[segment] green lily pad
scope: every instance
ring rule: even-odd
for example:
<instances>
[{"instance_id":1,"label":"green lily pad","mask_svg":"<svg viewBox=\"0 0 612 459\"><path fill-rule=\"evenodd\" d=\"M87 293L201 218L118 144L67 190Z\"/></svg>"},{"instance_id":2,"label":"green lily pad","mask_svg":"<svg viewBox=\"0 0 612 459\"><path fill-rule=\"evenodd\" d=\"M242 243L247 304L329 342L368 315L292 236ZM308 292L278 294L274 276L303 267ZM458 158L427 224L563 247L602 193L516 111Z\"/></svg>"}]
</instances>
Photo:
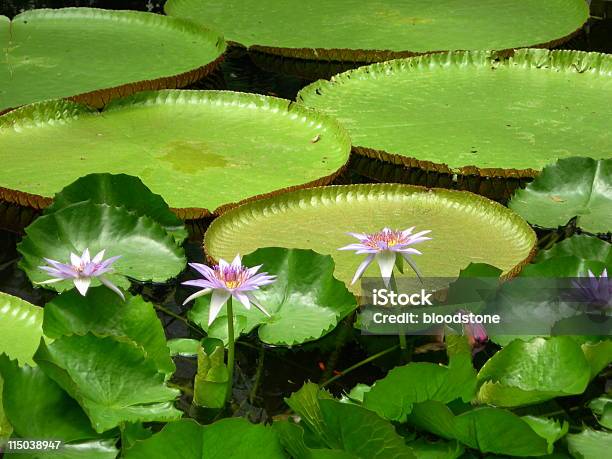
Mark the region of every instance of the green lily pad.
<instances>
[{"instance_id":1,"label":"green lily pad","mask_svg":"<svg viewBox=\"0 0 612 459\"><path fill-rule=\"evenodd\" d=\"M33 367L26 365L19 367L16 361L12 361L4 355L0 355L0 374L5 380L2 398L5 412L14 429L14 434L20 438L57 439L66 442L71 442L95 439L101 436L93 430L86 414L78 404L38 367Z\"/></svg>"},{"instance_id":2,"label":"green lily pad","mask_svg":"<svg viewBox=\"0 0 612 459\"><path fill-rule=\"evenodd\" d=\"M538 177L524 189L517 191L508 205L532 224L549 228L566 225L572 218L577 217L577 225L587 231L595 233L606 233L612 231L612 159L596 160L590 158L575 157L560 160L555 164L546 167Z\"/></svg>"},{"instance_id":3,"label":"green lily pad","mask_svg":"<svg viewBox=\"0 0 612 459\"><path fill-rule=\"evenodd\" d=\"M139 345L156 364L159 371L171 376L175 369L166 341L163 327L151 303L144 301L142 297L126 294L126 302L122 301L115 293L104 287L96 287L87 292L87 297L83 297L75 290L64 292L45 305L45 313L43 325L45 336L52 338L75 334L83 335L89 332L102 336L124 337Z\"/></svg>"},{"instance_id":4,"label":"green lily pad","mask_svg":"<svg viewBox=\"0 0 612 459\"><path fill-rule=\"evenodd\" d=\"M598 421L600 425L608 429L612 429L612 397L607 396L603 396L599 398L592 400L589 404L589 406L598 417Z\"/></svg>"},{"instance_id":5,"label":"green lily pad","mask_svg":"<svg viewBox=\"0 0 612 459\"><path fill-rule=\"evenodd\" d=\"M517 340L511 342L487 361L478 374L478 379L481 385L478 396L480 402L503 407L511 407L540 402L560 396L580 394L585 390L591 378L591 368L580 346L571 337L565 336L547 338L536 338L528 342Z\"/></svg>"},{"instance_id":6,"label":"green lily pad","mask_svg":"<svg viewBox=\"0 0 612 459\"><path fill-rule=\"evenodd\" d=\"M101 113L67 101L50 101L16 110L0 118L0 151L10 152L0 171L0 200L38 208L48 206L51 197L68 183L93 172L124 173L138 177L155 193L160 194L182 219L204 218L217 208L282 189L327 184L342 170L349 158L350 140L347 133L335 120L285 100L258 95L217 91L161 91L138 94L112 103Z\"/></svg>"},{"instance_id":7,"label":"green lily pad","mask_svg":"<svg viewBox=\"0 0 612 459\"><path fill-rule=\"evenodd\" d=\"M305 435L303 429L308 432L311 447L317 450L330 450L334 452L324 458L344 459L348 458L379 459L391 457L400 459L410 459L416 457L411 449L405 445L404 439L397 434L393 425L369 410L356 405L337 401L326 392L320 391L316 384L307 383L297 392L292 394L285 402L303 419L297 429L289 423L280 423L276 428L285 447L292 453L302 442L302 451L307 446L301 438ZM300 454L299 459L313 457Z\"/></svg>"},{"instance_id":8,"label":"green lily pad","mask_svg":"<svg viewBox=\"0 0 612 459\"><path fill-rule=\"evenodd\" d=\"M23 13L10 20L0 15L0 49L4 49L4 56L0 64L0 111L47 99L70 97L97 107L105 105L110 99L146 89L172 88L185 86L203 77L216 67L225 47L224 39L216 33L187 21L146 13L126 11L113 11L85 8L69 8L56 10L34 10ZM118 53L117 43L122 44Z\"/></svg>"},{"instance_id":9,"label":"green lily pad","mask_svg":"<svg viewBox=\"0 0 612 459\"><path fill-rule=\"evenodd\" d=\"M445 366L427 362L415 362L392 369L383 379L377 381L363 396L363 406L376 412L383 418L399 422L405 422L414 404L430 400L434 400L447 403L461 398L466 404L474 397L476 390L476 372L472 365L472 356L471 349L466 340L462 337L450 335L447 339L449 358L449 365Z\"/></svg>"},{"instance_id":10,"label":"green lily pad","mask_svg":"<svg viewBox=\"0 0 612 459\"><path fill-rule=\"evenodd\" d=\"M117 207L122 207L139 215L146 215L158 223L175 238L177 244L181 244L187 237L187 232L182 221L172 212L161 196L153 193L148 188L139 178L122 174L91 174L77 179L54 196L52 204L44 210L46 215L73 204L85 201Z\"/></svg>"},{"instance_id":11,"label":"green lily pad","mask_svg":"<svg viewBox=\"0 0 612 459\"><path fill-rule=\"evenodd\" d=\"M43 325L43 309L11 295L0 292L0 341L0 354L7 354L11 359L15 359L21 364L35 365L32 358L37 349L43 334L42 323Z\"/></svg>"},{"instance_id":12,"label":"green lily pad","mask_svg":"<svg viewBox=\"0 0 612 459\"><path fill-rule=\"evenodd\" d=\"M585 235L574 235L554 245L550 249L539 251L534 260L537 263L554 258L573 256L586 260L598 261L608 265L612 266L612 244L596 237Z\"/></svg>"},{"instance_id":13,"label":"green lily pad","mask_svg":"<svg viewBox=\"0 0 612 459\"><path fill-rule=\"evenodd\" d=\"M179 419L183 413L173 407L173 402L180 392L164 385L165 375L158 370L154 362L141 347L132 342L108 337L97 337L91 334L63 336L46 346L43 341L35 356L35 360L45 373L78 402L89 417L95 430L100 433L115 427L125 422L169 421Z\"/></svg>"},{"instance_id":14,"label":"green lily pad","mask_svg":"<svg viewBox=\"0 0 612 459\"><path fill-rule=\"evenodd\" d=\"M290 248L306 248L332 256L335 262L335 277L348 284L364 256L337 249L355 241L347 232L376 232L385 226L401 230L416 225L416 231L430 229L432 240L418 245L423 254L414 258L424 276L457 277L460 271L471 262L487 263L499 267L505 273L515 273L530 259L536 239L534 233L524 221L504 207L485 198L466 192L388 184L327 187L296 191L246 204L227 212L213 222L206 233L204 243L206 252L214 258L232 259L236 253L249 253L261 247L279 246ZM374 263L366 270L364 277L380 277L379 268ZM405 270L405 276L414 276L411 270Z\"/></svg>"},{"instance_id":15,"label":"green lily pad","mask_svg":"<svg viewBox=\"0 0 612 459\"><path fill-rule=\"evenodd\" d=\"M310 250L287 249L270 247L260 249L242 258L244 266L254 266L263 265L261 270L277 276L276 282L254 293L258 301L272 317L267 317L257 308L253 307L247 310L239 302L234 302L234 315L246 318L239 328L241 333L248 333L257 326L259 338L265 343L279 345L294 345L317 339L334 329L338 322L357 307L356 299L347 289L343 283L333 277L334 263L332 257L316 253ZM190 318L208 332L209 336L223 339L227 328L227 306L223 306L218 318L208 327L210 297L202 297L197 300L196 305L190 312Z\"/></svg>"},{"instance_id":16,"label":"green lily pad","mask_svg":"<svg viewBox=\"0 0 612 459\"><path fill-rule=\"evenodd\" d=\"M26 236L18 246L18 250L23 256L20 265L32 282L40 282L49 279L49 275L38 268L46 264L42 257L68 263L71 252L80 255L85 248L89 249L92 256L101 250L106 250L105 257L122 256L113 265L114 271L106 276L111 282L124 287L130 286L126 276L142 281L163 282L179 274L185 266L186 262L183 248L177 246L173 238L160 226L148 217L140 216L121 208L87 202L81 202L39 218L26 228ZM72 281L64 281L44 286L61 291L73 288ZM94 279L92 285L100 283Z\"/></svg>"},{"instance_id":17,"label":"green lily pad","mask_svg":"<svg viewBox=\"0 0 612 459\"><path fill-rule=\"evenodd\" d=\"M301 103L336 117L349 130L357 155L409 168L418 168L435 173L505 177L533 176L546 165L560 158L579 155L605 159L612 155L612 140L608 135L608 95L612 93L612 56L572 51L553 51L529 49L515 51L508 57L488 51L457 52L424 56L372 65L337 75L329 81L318 81L303 89L297 97Z\"/></svg>"},{"instance_id":18,"label":"green lily pad","mask_svg":"<svg viewBox=\"0 0 612 459\"><path fill-rule=\"evenodd\" d=\"M553 452L554 443L566 433L569 425L552 420L535 418L530 416L520 417L509 411L490 407L478 408L456 415L443 403L435 401L429 401L415 405L408 422L434 434L450 440L454 439L472 448L477 449L484 453L493 453L514 456L542 456Z\"/></svg>"},{"instance_id":19,"label":"green lily pad","mask_svg":"<svg viewBox=\"0 0 612 459\"><path fill-rule=\"evenodd\" d=\"M495 0L480 2L441 0L426 2L415 0L362 1L358 0L314 0L306 2L291 1L281 3L271 0L169 0L164 7L167 14L201 22L224 31L228 39L270 53L303 59L338 61L378 61L416 53L460 49L505 49L558 43L581 27L588 18L588 6L582 0L553 0L544 4L537 0L514 2Z\"/></svg>"},{"instance_id":20,"label":"green lily pad","mask_svg":"<svg viewBox=\"0 0 612 459\"><path fill-rule=\"evenodd\" d=\"M608 456L612 447L612 432L598 431L587 428L579 434L571 434L567 435L567 439L568 449L574 458L581 459L600 459Z\"/></svg>"},{"instance_id":21,"label":"green lily pad","mask_svg":"<svg viewBox=\"0 0 612 459\"><path fill-rule=\"evenodd\" d=\"M156 457L167 459L202 459L251 458L286 459L285 455L275 432L270 427L252 424L244 418L227 418L206 426L202 426L190 419L185 419L167 424L160 432L145 440L137 442L134 446L124 451L124 459L148 459Z\"/></svg>"}]
</instances>

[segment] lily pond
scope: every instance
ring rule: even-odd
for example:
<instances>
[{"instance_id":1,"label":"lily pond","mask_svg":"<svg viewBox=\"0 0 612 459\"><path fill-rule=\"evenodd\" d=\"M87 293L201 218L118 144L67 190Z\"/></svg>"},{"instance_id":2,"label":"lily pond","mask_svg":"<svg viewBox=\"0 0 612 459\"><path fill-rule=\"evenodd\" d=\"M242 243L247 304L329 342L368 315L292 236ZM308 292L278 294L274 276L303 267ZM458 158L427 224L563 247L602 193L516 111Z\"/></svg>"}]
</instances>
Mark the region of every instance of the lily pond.
<instances>
[{"instance_id":1,"label":"lily pond","mask_svg":"<svg viewBox=\"0 0 612 459\"><path fill-rule=\"evenodd\" d=\"M605 0L147 0L0 0L0 457L42 459L339 459L527 457L594 459L609 458L612 447L612 65L612 2Z\"/></svg>"}]
</instances>

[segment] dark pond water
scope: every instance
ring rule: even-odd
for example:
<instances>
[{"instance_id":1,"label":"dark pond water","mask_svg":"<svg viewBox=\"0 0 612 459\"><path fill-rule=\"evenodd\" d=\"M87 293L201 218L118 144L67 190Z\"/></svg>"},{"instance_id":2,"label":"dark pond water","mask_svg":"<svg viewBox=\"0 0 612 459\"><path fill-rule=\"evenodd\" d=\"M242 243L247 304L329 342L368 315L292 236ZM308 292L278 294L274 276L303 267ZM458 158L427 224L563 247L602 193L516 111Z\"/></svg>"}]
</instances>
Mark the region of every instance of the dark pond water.
<instances>
[{"instance_id":1,"label":"dark pond water","mask_svg":"<svg viewBox=\"0 0 612 459\"><path fill-rule=\"evenodd\" d=\"M286 411L282 398L299 389L305 380L322 381L334 375L334 371L348 367L370 355L393 345L396 340L392 337L377 337L376 341L357 335L351 327L341 327L319 342L303 346L298 350L265 348L261 377L257 379L258 367L262 355L257 340L252 336L243 339L237 349L238 366L235 385L236 415L247 416L254 420L263 420ZM294 100L296 94L308 81L264 71L257 67L243 50L232 49L217 74L193 85L192 88L215 88L274 95ZM183 318L186 312L181 303L188 293L178 285L189 275L185 273L175 283L163 285L133 285L133 293L140 293L160 306L159 315L165 326L168 338L185 337L199 338L203 335L187 325ZM16 247L21 235L0 228L0 290L23 298L42 307L54 294L44 289L34 289L18 266L19 257ZM160 12L164 2L151 0L0 0L0 14L11 17L22 11L33 8L53 8L71 6L80 6ZM563 48L589 51L612 52L612 19L594 19L589 29L565 44ZM389 354L374 364L367 365L341 379L329 389L337 393L360 382L369 383L382 376L385 366L397 361L397 355ZM177 361L177 372L173 382L189 388L195 373L195 362L191 359L182 358ZM186 248L190 261L203 262L203 256L199 243L188 243ZM360 182L365 180L353 173L343 178L344 182ZM443 353L429 352L426 356L428 361L445 358ZM182 400L184 410L189 409L189 395ZM423 345L423 337L412 343L417 347ZM486 351L479 359L486 360ZM415 359L420 359L422 355L417 353Z\"/></svg>"}]
</instances>

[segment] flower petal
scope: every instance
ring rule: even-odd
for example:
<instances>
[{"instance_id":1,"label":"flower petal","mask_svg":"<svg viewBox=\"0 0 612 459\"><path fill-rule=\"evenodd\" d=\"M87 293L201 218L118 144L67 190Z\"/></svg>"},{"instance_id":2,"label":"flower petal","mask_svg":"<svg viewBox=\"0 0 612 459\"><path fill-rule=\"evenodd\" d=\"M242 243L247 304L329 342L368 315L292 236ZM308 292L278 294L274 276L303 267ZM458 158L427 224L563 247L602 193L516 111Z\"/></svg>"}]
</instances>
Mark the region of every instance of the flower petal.
<instances>
[{"instance_id":1,"label":"flower petal","mask_svg":"<svg viewBox=\"0 0 612 459\"><path fill-rule=\"evenodd\" d=\"M105 251L105 249L103 249L97 254L96 254L92 260L92 263L96 264L101 263L104 257Z\"/></svg>"},{"instance_id":2,"label":"flower petal","mask_svg":"<svg viewBox=\"0 0 612 459\"><path fill-rule=\"evenodd\" d=\"M53 278L55 279L51 279L43 281L38 282L34 282L34 284L38 285L42 285L56 283L64 280L66 279L60 278Z\"/></svg>"},{"instance_id":3,"label":"flower petal","mask_svg":"<svg viewBox=\"0 0 612 459\"><path fill-rule=\"evenodd\" d=\"M196 263L189 263L189 266L201 274L205 277L209 279L214 276L214 272L211 268L204 264Z\"/></svg>"},{"instance_id":4,"label":"flower petal","mask_svg":"<svg viewBox=\"0 0 612 459\"><path fill-rule=\"evenodd\" d=\"M89 287L91 283L91 278L87 277L78 277L73 279L74 284L77 289L82 296L85 296Z\"/></svg>"},{"instance_id":5,"label":"flower petal","mask_svg":"<svg viewBox=\"0 0 612 459\"><path fill-rule=\"evenodd\" d=\"M85 264L89 264L91 261L89 250L87 247L83 252L81 258L82 263Z\"/></svg>"},{"instance_id":6,"label":"flower petal","mask_svg":"<svg viewBox=\"0 0 612 459\"><path fill-rule=\"evenodd\" d=\"M227 301L231 295L229 291L222 289L214 289L212 295L209 313L209 320L208 325L210 326L217 316L223 306ZM232 320L229 317L228 320Z\"/></svg>"},{"instance_id":7,"label":"flower petal","mask_svg":"<svg viewBox=\"0 0 612 459\"><path fill-rule=\"evenodd\" d=\"M268 317L272 317L271 316L266 310L252 294L247 293L246 295L247 295L252 304L256 306L262 313Z\"/></svg>"},{"instance_id":8,"label":"flower petal","mask_svg":"<svg viewBox=\"0 0 612 459\"><path fill-rule=\"evenodd\" d=\"M395 252L387 251L383 251L376 255L376 259L380 268L381 276L386 287L388 287L395 263L396 256L397 256Z\"/></svg>"},{"instance_id":9,"label":"flower petal","mask_svg":"<svg viewBox=\"0 0 612 459\"><path fill-rule=\"evenodd\" d=\"M406 261L411 267L417 276L419 280L423 283L421 273L418 267L414 261L410 256L405 253L401 253L403 257Z\"/></svg>"},{"instance_id":10,"label":"flower petal","mask_svg":"<svg viewBox=\"0 0 612 459\"><path fill-rule=\"evenodd\" d=\"M199 291L193 294L186 298L182 304L185 305L192 300L193 300L201 296L203 296L209 294L212 290L211 288L207 288Z\"/></svg>"},{"instance_id":11,"label":"flower petal","mask_svg":"<svg viewBox=\"0 0 612 459\"><path fill-rule=\"evenodd\" d=\"M241 258L239 254L237 254L233 261L232 260L231 266L235 268L239 268L243 266L242 265Z\"/></svg>"},{"instance_id":12,"label":"flower petal","mask_svg":"<svg viewBox=\"0 0 612 459\"><path fill-rule=\"evenodd\" d=\"M70 256L71 264L76 267L77 265L78 267L81 263L81 258L75 254L71 252Z\"/></svg>"},{"instance_id":13,"label":"flower petal","mask_svg":"<svg viewBox=\"0 0 612 459\"><path fill-rule=\"evenodd\" d=\"M370 254L364 259L357 269L353 278L351 282L351 285L355 284L359 278L363 275L364 272L367 268L373 261L376 255L374 254Z\"/></svg>"},{"instance_id":14,"label":"flower petal","mask_svg":"<svg viewBox=\"0 0 612 459\"><path fill-rule=\"evenodd\" d=\"M110 281L101 275L100 277L98 277L99 281L105 286L114 292L118 295L119 295L122 300L125 301L125 297L122 291L115 285Z\"/></svg>"},{"instance_id":15,"label":"flower petal","mask_svg":"<svg viewBox=\"0 0 612 459\"><path fill-rule=\"evenodd\" d=\"M249 310L251 306L249 299L249 298L246 294L239 292L233 292L232 296L238 300L247 310Z\"/></svg>"}]
</instances>

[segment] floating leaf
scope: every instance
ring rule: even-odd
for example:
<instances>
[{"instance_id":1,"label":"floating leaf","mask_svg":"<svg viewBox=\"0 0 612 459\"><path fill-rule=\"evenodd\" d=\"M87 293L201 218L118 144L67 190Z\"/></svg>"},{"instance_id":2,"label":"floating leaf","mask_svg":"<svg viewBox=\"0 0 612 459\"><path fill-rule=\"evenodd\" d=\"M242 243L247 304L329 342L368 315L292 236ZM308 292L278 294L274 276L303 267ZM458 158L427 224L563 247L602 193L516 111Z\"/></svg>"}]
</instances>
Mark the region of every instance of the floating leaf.
<instances>
[{"instance_id":1,"label":"floating leaf","mask_svg":"<svg viewBox=\"0 0 612 459\"><path fill-rule=\"evenodd\" d=\"M432 442L421 438L407 443L414 451L416 456L420 459L456 459L464 456L465 448L461 444L456 441L440 441Z\"/></svg>"},{"instance_id":2,"label":"floating leaf","mask_svg":"<svg viewBox=\"0 0 612 459\"><path fill-rule=\"evenodd\" d=\"M593 400L589 404L589 406L597 416L599 421L600 425L608 429L612 430L612 397L604 396Z\"/></svg>"},{"instance_id":3,"label":"floating leaf","mask_svg":"<svg viewBox=\"0 0 612 459\"><path fill-rule=\"evenodd\" d=\"M351 0L334 1L312 0L306 3L277 3L272 0L169 0L164 7L167 14L190 19L224 31L229 39L262 52L305 60L368 62L427 52L460 49L504 49L556 43L571 35L587 21L589 11L587 6L579 0L551 0L545 6L536 0L513 3L497 0L464 5L448 0L441 0L425 4L417 0L388 0L383 4Z\"/></svg>"},{"instance_id":4,"label":"floating leaf","mask_svg":"<svg viewBox=\"0 0 612 459\"><path fill-rule=\"evenodd\" d=\"M524 189L516 192L509 204L510 207L524 217L529 223L543 227L551 228L566 225L572 217L577 217L577 225L586 231L597 233L606 233L612 231L612 169L612 159L599 160L576 157L572 158L561 159L555 164L547 166L537 178ZM552 194L563 196L564 202L554 202L547 198Z\"/></svg>"},{"instance_id":5,"label":"floating leaf","mask_svg":"<svg viewBox=\"0 0 612 459\"><path fill-rule=\"evenodd\" d=\"M390 457L407 459L415 457L411 449L405 445L404 440L395 431L393 425L379 417L376 413L356 405L339 402L331 397L327 392L320 391L314 383L307 383L297 392L293 394L286 401L293 410L302 417L301 426L308 430L308 436L313 444L307 447L318 449L329 449L334 452L321 457L344 459L349 457L369 459L374 459ZM292 452L292 446L287 447L296 437L300 439L300 434L294 427L280 426L278 431L285 446ZM349 454L336 454L338 450ZM310 456L300 456L306 458Z\"/></svg>"},{"instance_id":6,"label":"floating leaf","mask_svg":"<svg viewBox=\"0 0 612 459\"><path fill-rule=\"evenodd\" d=\"M473 178L461 180L469 185L476 175L513 178L530 177L558 158L582 155L598 159L609 157L612 142L607 134L607 98L612 82L612 57L605 54L535 49L515 50L506 54L483 50L492 48L488 44L479 50L437 53L362 67L313 83L300 91L297 100L307 106L336 117L350 133L357 160L370 164L363 173L378 179L410 178L410 169L417 168L432 174L442 174L449 186L455 185L448 177L456 174ZM574 200L561 189L555 187L542 198L548 208L569 208ZM593 171L573 170L573 181L565 189L588 200L588 184L581 181ZM539 216L539 211L530 206L531 216ZM584 129L574 129L579 123Z\"/></svg>"},{"instance_id":7,"label":"floating leaf","mask_svg":"<svg viewBox=\"0 0 612 459\"><path fill-rule=\"evenodd\" d=\"M124 453L125 459L149 459L153 457L162 457L166 459L200 459L206 456L206 459L251 458L282 459L286 458L275 432L269 427L261 425L255 425L242 418L228 418L216 422L210 425L202 426L190 419L185 419L175 422L169 423L158 433L146 440L138 442Z\"/></svg>"},{"instance_id":8,"label":"floating leaf","mask_svg":"<svg viewBox=\"0 0 612 459\"><path fill-rule=\"evenodd\" d=\"M349 285L361 258L339 248L352 241L346 232L375 232L384 227L403 229L416 225L418 230L430 229L432 239L422 246L423 255L414 258L424 276L457 278L460 270L472 262L487 263L498 267L505 273L516 273L530 257L536 240L535 235L524 221L504 207L487 199L470 193L439 189L430 190L406 185L377 184L328 187L296 191L249 203L228 211L212 223L205 235L205 251L214 258L232 259L236 253L248 253L262 247L308 248L325 255L330 254L336 263L335 276ZM365 272L364 277L379 277L379 267L372 265ZM406 270L406 276L414 276L411 270Z\"/></svg>"},{"instance_id":9,"label":"floating leaf","mask_svg":"<svg viewBox=\"0 0 612 459\"><path fill-rule=\"evenodd\" d=\"M334 262L331 256L317 254L311 250L289 249L271 247L256 250L254 253L244 256L242 261L245 266L254 266L263 265L262 270L278 277L274 283L263 288L255 293L257 300L272 317L267 317L257 308L246 309L236 302L233 310L235 315L245 317L246 321L240 332L247 333L259 325L258 335L263 342L280 345L293 345L315 340L328 333L335 328L339 321L357 307L356 299L341 282L334 278ZM210 297L198 298L196 307L190 311L190 318L211 335L218 338L224 338L212 332L217 329L224 331L227 327L226 305L222 309L220 315L213 323L211 328L207 327L209 312Z\"/></svg>"},{"instance_id":10,"label":"floating leaf","mask_svg":"<svg viewBox=\"0 0 612 459\"><path fill-rule=\"evenodd\" d=\"M608 456L612 447L612 432L596 431L588 428L578 434L570 434L566 436L569 451L575 459L600 459Z\"/></svg>"},{"instance_id":11,"label":"floating leaf","mask_svg":"<svg viewBox=\"0 0 612 459\"><path fill-rule=\"evenodd\" d=\"M123 173L140 177L153 192L160 194L182 219L200 219L223 207L264 194L275 193L280 190L328 184L341 172L349 158L351 146L349 136L336 120L286 100L259 95L224 91L161 91L140 93L112 103L102 112L93 111L84 106L64 101L50 101L25 107L0 117L0 151L9 152L0 171L0 200L42 209L50 203L50 198L67 184L82 176L96 172ZM318 134L322 137L317 143L311 143L309 139ZM28 157L28 167L19 159ZM58 172L49 175L50 168Z\"/></svg>"},{"instance_id":12,"label":"floating leaf","mask_svg":"<svg viewBox=\"0 0 612 459\"><path fill-rule=\"evenodd\" d=\"M180 392L164 385L164 374L158 371L154 361L147 356L141 347L131 342L122 341L109 337L97 337L91 334L83 335L62 336L49 345L42 343L35 356L35 361L56 383L70 394L81 406L88 415L95 430L101 432L117 426L122 422L170 421L180 418L181 412L175 409L172 402Z\"/></svg>"},{"instance_id":13,"label":"floating leaf","mask_svg":"<svg viewBox=\"0 0 612 459\"><path fill-rule=\"evenodd\" d=\"M559 336L548 338L536 338L528 342L517 339L506 346L487 361L478 374L478 379L481 385L478 396L480 402L506 407L511 407L540 402L559 396L581 394L586 388L591 378L591 368L580 346L570 337Z\"/></svg>"},{"instance_id":14,"label":"floating leaf","mask_svg":"<svg viewBox=\"0 0 612 459\"><path fill-rule=\"evenodd\" d=\"M50 338L58 338L62 336L74 334L84 335L90 332L100 336L124 337L141 346L148 356L156 363L158 370L168 375L172 374L175 369L166 342L164 330L151 303L144 301L142 297L126 294L126 302L122 301L115 293L104 287L97 287L88 291L87 297L83 297L76 290L65 292L55 298L45 306L45 315L43 325L43 332Z\"/></svg>"},{"instance_id":15,"label":"floating leaf","mask_svg":"<svg viewBox=\"0 0 612 459\"><path fill-rule=\"evenodd\" d=\"M488 407L471 410L456 416L450 409L441 402L433 401L429 401L415 405L408 421L415 426L447 439L454 439L472 448L477 449L484 453L492 453L519 456L539 456L552 453L554 442L567 431L568 426L552 420L535 421L530 417L522 418L506 410ZM539 423L549 423L545 428Z\"/></svg>"},{"instance_id":16,"label":"floating leaf","mask_svg":"<svg viewBox=\"0 0 612 459\"><path fill-rule=\"evenodd\" d=\"M222 340L207 337L199 347L197 357L198 364L197 371L194 382L194 392L193 401L194 405L205 408L222 409L227 400L227 394L230 389L229 374L228 369L225 363L225 348Z\"/></svg>"},{"instance_id":17,"label":"floating leaf","mask_svg":"<svg viewBox=\"0 0 612 459\"><path fill-rule=\"evenodd\" d=\"M548 250L539 251L534 262L539 263L554 258L573 256L586 260L597 261L612 266L612 244L595 237L581 234L583 235L574 235L554 245Z\"/></svg>"},{"instance_id":18,"label":"floating leaf","mask_svg":"<svg viewBox=\"0 0 612 459\"><path fill-rule=\"evenodd\" d=\"M113 264L114 272L104 277L117 285L127 287L129 283L125 276L144 281L163 282L179 274L186 264L184 250L176 245L173 238L158 224L146 216L138 216L123 209L101 204L85 202L69 206L51 214L36 219L26 230L27 235L18 246L18 250L23 256L20 266L26 273L32 282L39 282L49 279L49 275L38 268L45 264L43 257L67 263L71 252L80 254L87 247L93 255L102 250L106 250L105 257L122 256ZM72 288L73 284L68 280L46 286L62 291ZM93 280L92 285L99 285L99 281Z\"/></svg>"},{"instance_id":19,"label":"floating leaf","mask_svg":"<svg viewBox=\"0 0 612 459\"><path fill-rule=\"evenodd\" d=\"M216 67L217 61L226 48L223 38L218 34L188 22L149 13L81 8L69 8L56 10L47 9L27 11L10 20L0 15L0 48L4 50L4 58L0 65L0 112L10 108L52 98L71 97L97 107L103 106L112 98L145 89L185 86L203 77ZM121 43L121 52L117 52L116 43Z\"/></svg>"},{"instance_id":20,"label":"floating leaf","mask_svg":"<svg viewBox=\"0 0 612 459\"><path fill-rule=\"evenodd\" d=\"M11 295L0 292L0 341L0 354L4 353L13 359L17 359L20 364L34 365L32 358L40 342L43 332L42 328L43 318L43 309Z\"/></svg>"},{"instance_id":21,"label":"floating leaf","mask_svg":"<svg viewBox=\"0 0 612 459\"><path fill-rule=\"evenodd\" d=\"M412 410L413 404L431 400L447 403L460 398L467 403L472 399L476 391L476 372L473 367L471 349L464 337L450 335L446 337L449 350L449 366L425 362L410 363L404 366L393 368L384 379L376 381L372 388L363 395L363 406L376 412L382 417L391 421L404 422Z\"/></svg>"},{"instance_id":22,"label":"floating leaf","mask_svg":"<svg viewBox=\"0 0 612 459\"><path fill-rule=\"evenodd\" d=\"M170 351L170 356L194 357L198 355L198 350L201 346L200 341L194 339L184 338L176 338L167 341L167 345Z\"/></svg>"},{"instance_id":23,"label":"floating leaf","mask_svg":"<svg viewBox=\"0 0 612 459\"><path fill-rule=\"evenodd\" d=\"M139 178L123 174L90 174L77 180L56 194L51 205L45 209L45 214L51 213L73 204L85 201L117 207L123 207L127 210L135 212L139 216L144 215L155 221L174 237L179 246L187 236L187 232L182 221L173 213L160 195L153 193Z\"/></svg>"},{"instance_id":24,"label":"floating leaf","mask_svg":"<svg viewBox=\"0 0 612 459\"><path fill-rule=\"evenodd\" d=\"M12 361L4 355L0 355L0 374L4 380L3 403L5 414L13 427L15 435L21 438L32 439L57 439L66 442L84 441L99 438L99 434L93 430L87 416L78 404L38 367L31 367L27 365L19 367L16 361Z\"/></svg>"}]
</instances>

